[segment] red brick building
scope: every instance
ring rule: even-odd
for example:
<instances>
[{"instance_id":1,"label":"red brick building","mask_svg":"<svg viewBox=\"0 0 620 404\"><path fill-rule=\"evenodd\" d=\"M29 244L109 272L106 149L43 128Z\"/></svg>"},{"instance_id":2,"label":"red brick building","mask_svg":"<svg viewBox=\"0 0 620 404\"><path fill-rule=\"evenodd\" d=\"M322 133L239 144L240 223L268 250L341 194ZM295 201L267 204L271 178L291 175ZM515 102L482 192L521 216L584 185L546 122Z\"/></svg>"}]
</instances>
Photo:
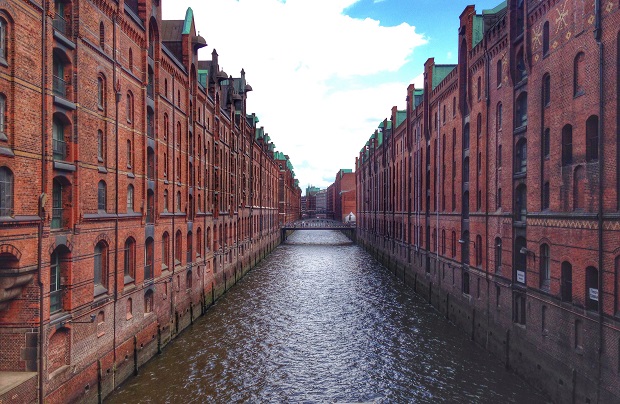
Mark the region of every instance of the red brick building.
<instances>
[{"instance_id":1,"label":"red brick building","mask_svg":"<svg viewBox=\"0 0 620 404\"><path fill-rule=\"evenodd\" d=\"M620 400L620 44L620 14L618 1L510 0L480 14L470 5L461 13L458 29L458 65L439 65L431 58L425 64L423 89L407 88L407 110L394 110L369 139L356 161L358 241L398 272L446 316L466 330L469 335L558 402L615 402Z\"/></svg>"},{"instance_id":2,"label":"red brick building","mask_svg":"<svg viewBox=\"0 0 620 404\"><path fill-rule=\"evenodd\" d=\"M293 207L299 206L300 190L294 182L278 192L279 175L290 175L291 165L282 170L274 156L274 147L253 115L246 112L246 99L251 89L242 70L238 78L230 76L221 69L214 49L211 60L199 61L197 51L207 44L196 32L191 8L183 21L162 21L159 0L22 2L11 0L0 3L0 259L0 368L1 402L95 400L104 397L172 339L279 242L279 200L285 200ZM299 213L291 207L290 218Z\"/></svg>"},{"instance_id":3,"label":"red brick building","mask_svg":"<svg viewBox=\"0 0 620 404\"><path fill-rule=\"evenodd\" d=\"M340 169L336 175L334 183L329 188L333 187L333 204L334 220L343 222L353 220L354 222L357 214L356 207L356 176L351 169Z\"/></svg>"}]
</instances>

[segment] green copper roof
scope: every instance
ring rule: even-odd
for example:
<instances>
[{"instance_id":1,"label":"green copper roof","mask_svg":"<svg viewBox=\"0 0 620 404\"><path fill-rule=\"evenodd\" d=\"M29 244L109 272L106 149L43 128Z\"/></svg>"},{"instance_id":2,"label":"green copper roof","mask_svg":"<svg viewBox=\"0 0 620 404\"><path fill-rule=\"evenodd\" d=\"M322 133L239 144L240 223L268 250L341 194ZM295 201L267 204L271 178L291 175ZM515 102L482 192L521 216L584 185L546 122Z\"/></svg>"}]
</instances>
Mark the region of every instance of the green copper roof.
<instances>
[{"instance_id":1,"label":"green copper roof","mask_svg":"<svg viewBox=\"0 0 620 404\"><path fill-rule=\"evenodd\" d=\"M457 65L434 65L433 67L432 86L433 91Z\"/></svg>"},{"instance_id":2,"label":"green copper roof","mask_svg":"<svg viewBox=\"0 0 620 404\"><path fill-rule=\"evenodd\" d=\"M482 13L483 15L490 14L495 14L503 10L507 7L507 1L505 0L495 7L491 9L483 10Z\"/></svg>"},{"instance_id":3,"label":"green copper roof","mask_svg":"<svg viewBox=\"0 0 620 404\"><path fill-rule=\"evenodd\" d=\"M190 34L191 26L193 19L193 10L189 7L188 7L185 18L183 28L182 34Z\"/></svg>"},{"instance_id":4,"label":"green copper roof","mask_svg":"<svg viewBox=\"0 0 620 404\"><path fill-rule=\"evenodd\" d=\"M262 128L256 128L255 139L262 139L264 136L264 129Z\"/></svg>"},{"instance_id":5,"label":"green copper roof","mask_svg":"<svg viewBox=\"0 0 620 404\"><path fill-rule=\"evenodd\" d=\"M406 120L406 115L407 117L406 111L402 111L398 110L396 114L396 126L398 127L400 124Z\"/></svg>"},{"instance_id":6,"label":"green copper roof","mask_svg":"<svg viewBox=\"0 0 620 404\"><path fill-rule=\"evenodd\" d=\"M414 90L414 96L412 102L412 109L415 109L422 101L423 94L423 90L421 89L418 89Z\"/></svg>"},{"instance_id":7,"label":"green copper roof","mask_svg":"<svg viewBox=\"0 0 620 404\"><path fill-rule=\"evenodd\" d=\"M201 85L205 88L207 88L207 86L208 70L198 70L198 79Z\"/></svg>"},{"instance_id":8,"label":"green copper roof","mask_svg":"<svg viewBox=\"0 0 620 404\"><path fill-rule=\"evenodd\" d=\"M472 48L482 41L484 33L484 19L482 15L475 15L473 18L473 29Z\"/></svg>"},{"instance_id":9,"label":"green copper roof","mask_svg":"<svg viewBox=\"0 0 620 404\"><path fill-rule=\"evenodd\" d=\"M352 169L341 169L340 171L343 173L351 173L352 171Z\"/></svg>"}]
</instances>

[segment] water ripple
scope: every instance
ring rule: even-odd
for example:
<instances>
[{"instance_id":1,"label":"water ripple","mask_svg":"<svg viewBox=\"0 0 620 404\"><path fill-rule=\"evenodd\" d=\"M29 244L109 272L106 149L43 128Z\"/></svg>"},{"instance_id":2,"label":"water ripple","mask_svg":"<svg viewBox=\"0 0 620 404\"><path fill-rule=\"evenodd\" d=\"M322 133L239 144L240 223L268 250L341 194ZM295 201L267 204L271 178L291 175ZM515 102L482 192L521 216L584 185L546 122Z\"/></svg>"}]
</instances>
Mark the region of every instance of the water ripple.
<instances>
[{"instance_id":1,"label":"water ripple","mask_svg":"<svg viewBox=\"0 0 620 404\"><path fill-rule=\"evenodd\" d=\"M187 331L141 370L141 374L124 385L109 399L110 403L133 402L219 402L378 403L405 402L474 402L479 403L514 402L544 403L544 399L471 342L363 251L338 232L324 231L298 231L253 270Z\"/></svg>"}]
</instances>

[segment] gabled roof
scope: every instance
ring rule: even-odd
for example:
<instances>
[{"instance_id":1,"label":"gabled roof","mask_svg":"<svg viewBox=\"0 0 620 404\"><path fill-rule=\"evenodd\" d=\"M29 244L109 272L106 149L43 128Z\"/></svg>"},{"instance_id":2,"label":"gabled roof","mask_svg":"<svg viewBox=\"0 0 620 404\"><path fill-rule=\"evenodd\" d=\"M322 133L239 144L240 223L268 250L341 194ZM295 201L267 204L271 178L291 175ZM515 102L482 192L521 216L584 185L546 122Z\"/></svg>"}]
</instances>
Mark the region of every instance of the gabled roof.
<instances>
[{"instance_id":1,"label":"gabled roof","mask_svg":"<svg viewBox=\"0 0 620 404\"><path fill-rule=\"evenodd\" d=\"M187 10L186 9L186 14L182 30L182 34L191 34L191 28L193 20L193 10L189 6Z\"/></svg>"},{"instance_id":2,"label":"gabled roof","mask_svg":"<svg viewBox=\"0 0 620 404\"><path fill-rule=\"evenodd\" d=\"M472 44L472 48L482 41L484 34L484 17L481 15L475 15L473 18L473 23Z\"/></svg>"},{"instance_id":3,"label":"gabled roof","mask_svg":"<svg viewBox=\"0 0 620 404\"><path fill-rule=\"evenodd\" d=\"M407 112L408 111L402 110L398 110L396 114L396 125L397 127L403 122L406 120Z\"/></svg>"}]
</instances>

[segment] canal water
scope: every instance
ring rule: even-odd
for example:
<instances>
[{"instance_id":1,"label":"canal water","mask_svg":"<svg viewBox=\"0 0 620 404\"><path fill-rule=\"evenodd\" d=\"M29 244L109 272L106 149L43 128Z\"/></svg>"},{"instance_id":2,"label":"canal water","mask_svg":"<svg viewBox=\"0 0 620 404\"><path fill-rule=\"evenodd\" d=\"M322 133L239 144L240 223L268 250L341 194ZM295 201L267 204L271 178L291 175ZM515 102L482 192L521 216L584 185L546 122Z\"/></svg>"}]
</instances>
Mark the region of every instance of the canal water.
<instances>
[{"instance_id":1,"label":"canal water","mask_svg":"<svg viewBox=\"0 0 620 404\"><path fill-rule=\"evenodd\" d=\"M234 402L319 403L369 402L378 403L506 403L544 403L545 399L468 338L393 276L362 249L336 231L297 231L247 275L191 327L166 347L163 353L140 369L140 374L123 385L108 399L108 403L230 403Z\"/></svg>"}]
</instances>

